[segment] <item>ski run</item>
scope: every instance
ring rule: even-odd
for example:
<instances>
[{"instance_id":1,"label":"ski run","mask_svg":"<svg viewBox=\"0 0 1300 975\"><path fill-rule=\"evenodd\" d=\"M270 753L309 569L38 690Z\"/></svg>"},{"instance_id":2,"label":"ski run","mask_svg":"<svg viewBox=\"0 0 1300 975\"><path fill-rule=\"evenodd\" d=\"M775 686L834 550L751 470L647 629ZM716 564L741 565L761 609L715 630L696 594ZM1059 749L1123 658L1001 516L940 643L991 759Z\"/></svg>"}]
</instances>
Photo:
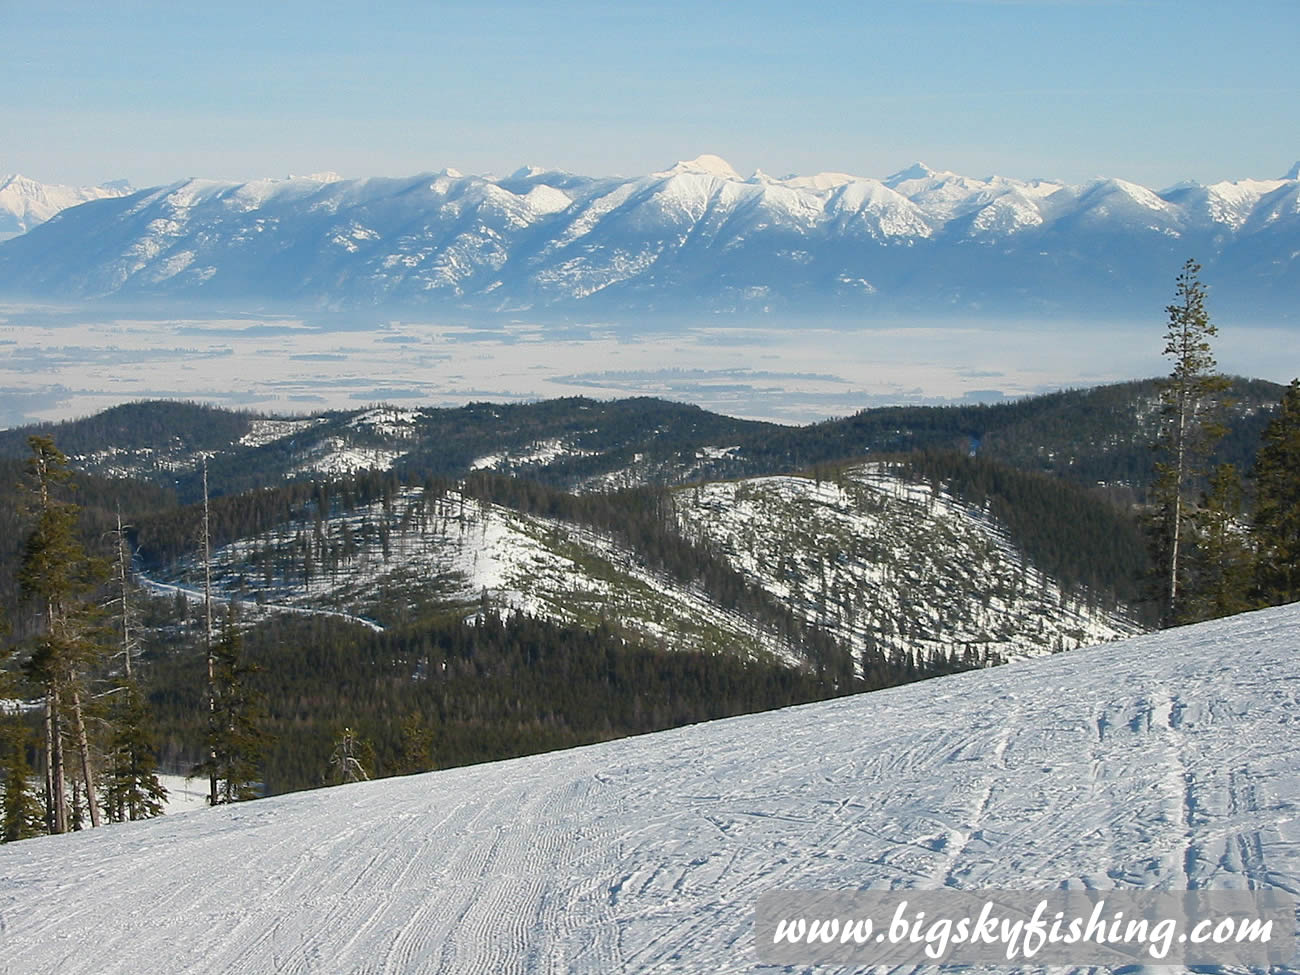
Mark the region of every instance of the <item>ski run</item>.
<instances>
[{"instance_id":1,"label":"ski run","mask_svg":"<svg viewBox=\"0 0 1300 975\"><path fill-rule=\"evenodd\" d=\"M869 694L532 757L298 794L8 845L0 851L0 971L7 975L143 973L486 973L748 972L760 970L753 945L754 905L762 893L779 888L861 889L1266 888L1300 894L1300 606L1289 606Z\"/></svg>"}]
</instances>

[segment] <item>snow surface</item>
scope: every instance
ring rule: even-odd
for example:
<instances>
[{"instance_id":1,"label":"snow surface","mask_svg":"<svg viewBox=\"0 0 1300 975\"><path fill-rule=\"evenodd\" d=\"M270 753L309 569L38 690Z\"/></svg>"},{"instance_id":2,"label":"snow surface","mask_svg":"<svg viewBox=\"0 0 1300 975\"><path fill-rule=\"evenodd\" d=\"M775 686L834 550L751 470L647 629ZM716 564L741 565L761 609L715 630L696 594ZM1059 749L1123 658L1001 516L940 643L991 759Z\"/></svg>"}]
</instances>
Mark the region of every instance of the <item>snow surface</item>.
<instances>
[{"instance_id":1,"label":"snow surface","mask_svg":"<svg viewBox=\"0 0 1300 975\"><path fill-rule=\"evenodd\" d=\"M1300 606L1290 606L1061 655L850 698L516 760L299 794L0 847L0 911L5 971L26 975L159 972L556 973L733 973L758 971L751 940L754 902L772 888L1264 888L1300 892L1300 656L1295 653Z\"/></svg>"},{"instance_id":2,"label":"snow surface","mask_svg":"<svg viewBox=\"0 0 1300 975\"><path fill-rule=\"evenodd\" d=\"M160 773L157 777L167 794L164 804L164 814L170 816L208 807L209 784L207 778L194 778L179 774Z\"/></svg>"}]
</instances>

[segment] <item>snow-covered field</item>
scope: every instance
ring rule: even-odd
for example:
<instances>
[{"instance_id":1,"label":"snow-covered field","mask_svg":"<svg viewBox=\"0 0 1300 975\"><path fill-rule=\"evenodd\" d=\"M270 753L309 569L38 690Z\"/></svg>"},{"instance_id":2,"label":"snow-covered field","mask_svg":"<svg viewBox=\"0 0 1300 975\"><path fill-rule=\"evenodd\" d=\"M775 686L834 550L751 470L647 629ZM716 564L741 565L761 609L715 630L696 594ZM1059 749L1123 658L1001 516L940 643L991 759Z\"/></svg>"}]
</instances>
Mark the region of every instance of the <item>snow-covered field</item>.
<instances>
[{"instance_id":1,"label":"snow-covered field","mask_svg":"<svg viewBox=\"0 0 1300 975\"><path fill-rule=\"evenodd\" d=\"M0 849L0 972L17 973L481 973L746 972L758 969L751 937L755 901L772 888L1269 888L1300 893L1300 605L832 702L722 721L549 755L288 796L75 835L31 840Z\"/></svg>"}]
</instances>

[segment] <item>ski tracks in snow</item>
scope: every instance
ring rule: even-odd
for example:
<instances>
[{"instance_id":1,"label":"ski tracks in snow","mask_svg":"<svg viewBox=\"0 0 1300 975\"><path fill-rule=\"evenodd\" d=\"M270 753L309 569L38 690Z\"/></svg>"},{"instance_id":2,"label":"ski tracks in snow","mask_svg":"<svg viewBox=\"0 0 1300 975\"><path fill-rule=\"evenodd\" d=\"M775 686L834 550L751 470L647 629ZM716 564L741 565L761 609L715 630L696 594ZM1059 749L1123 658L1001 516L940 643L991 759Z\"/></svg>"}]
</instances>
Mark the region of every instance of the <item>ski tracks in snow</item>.
<instances>
[{"instance_id":1,"label":"ski tracks in snow","mask_svg":"<svg viewBox=\"0 0 1300 975\"><path fill-rule=\"evenodd\" d=\"M777 887L812 889L1146 887L1171 889L1271 887L1300 892L1300 660L1293 645L1300 609L1286 609L866 695L496 764L347 786L71 836L31 840L0 850L0 911L6 923L0 973L226 972L517 975L528 973L752 972L752 918L757 897Z\"/></svg>"}]
</instances>

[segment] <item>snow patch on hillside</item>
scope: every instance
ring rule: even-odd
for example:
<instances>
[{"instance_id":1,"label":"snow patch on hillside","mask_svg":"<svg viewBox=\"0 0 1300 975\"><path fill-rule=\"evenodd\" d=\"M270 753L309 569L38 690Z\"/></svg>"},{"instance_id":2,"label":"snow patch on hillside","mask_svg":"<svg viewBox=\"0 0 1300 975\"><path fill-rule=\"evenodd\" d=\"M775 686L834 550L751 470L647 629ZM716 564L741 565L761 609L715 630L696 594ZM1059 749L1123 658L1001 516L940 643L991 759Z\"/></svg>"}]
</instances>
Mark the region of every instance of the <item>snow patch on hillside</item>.
<instances>
[{"instance_id":1,"label":"snow patch on hillside","mask_svg":"<svg viewBox=\"0 0 1300 975\"><path fill-rule=\"evenodd\" d=\"M348 426L355 429L362 429L381 437L396 439L406 439L415 435L418 425L423 419L423 411L416 409L403 409L390 406L379 406L362 413L349 421Z\"/></svg>"},{"instance_id":2,"label":"snow patch on hillside","mask_svg":"<svg viewBox=\"0 0 1300 975\"><path fill-rule=\"evenodd\" d=\"M474 607L485 594L494 607L584 626L610 623L673 649L734 653L746 658L776 658L793 663L802 660L798 652L742 615L650 568L635 554L608 537L574 524L528 515L456 493L432 494L410 487L392 498L340 513L322 513L222 547L213 552L213 583L222 599L297 612L331 612L368 621L406 612L429 599ZM156 585L194 586L201 575L198 563L190 558L160 576ZM292 567L272 573L270 565Z\"/></svg>"},{"instance_id":3,"label":"snow patch on hillside","mask_svg":"<svg viewBox=\"0 0 1300 975\"><path fill-rule=\"evenodd\" d=\"M1067 594L1009 543L1003 529L988 515L923 482L911 482L876 465L862 465L835 481L785 475L705 485L676 491L677 515L684 533L718 549L734 567L787 604L806 621L828 630L855 650L960 652L1016 658L1075 648L1133 634L1138 629L1118 612L1108 612Z\"/></svg>"},{"instance_id":4,"label":"snow patch on hillside","mask_svg":"<svg viewBox=\"0 0 1300 975\"><path fill-rule=\"evenodd\" d=\"M504 471L525 466L550 464L563 457L594 456L597 452L577 448L564 438L551 438L538 441L521 450L500 452L481 456L471 462L469 470L487 470Z\"/></svg>"},{"instance_id":5,"label":"snow patch on hillside","mask_svg":"<svg viewBox=\"0 0 1300 975\"><path fill-rule=\"evenodd\" d=\"M348 438L335 436L325 438L313 446L306 456L292 472L293 474L316 473L331 476L344 476L367 470L387 470L407 452L380 446L369 446L356 443Z\"/></svg>"},{"instance_id":6,"label":"snow patch on hillside","mask_svg":"<svg viewBox=\"0 0 1300 975\"><path fill-rule=\"evenodd\" d=\"M329 422L324 418L317 418L294 420L267 418L258 418L251 421L249 431L238 442L241 446L252 447L259 447L291 436L324 422Z\"/></svg>"}]
</instances>

